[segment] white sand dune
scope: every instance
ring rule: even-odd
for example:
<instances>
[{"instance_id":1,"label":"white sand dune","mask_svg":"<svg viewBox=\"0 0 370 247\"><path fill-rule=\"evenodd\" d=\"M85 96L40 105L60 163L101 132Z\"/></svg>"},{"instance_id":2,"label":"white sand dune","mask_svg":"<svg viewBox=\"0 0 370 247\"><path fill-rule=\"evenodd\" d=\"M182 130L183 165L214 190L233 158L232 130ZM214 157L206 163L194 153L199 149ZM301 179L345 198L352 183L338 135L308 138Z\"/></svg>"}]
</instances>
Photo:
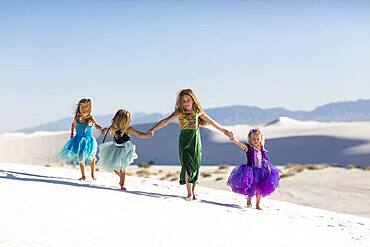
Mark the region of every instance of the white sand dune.
<instances>
[{"instance_id":1,"label":"white sand dune","mask_svg":"<svg viewBox=\"0 0 370 247\"><path fill-rule=\"evenodd\" d=\"M327 163L331 164L335 163L344 165L352 163L362 165L370 164L370 122L361 122L329 123L309 121L300 121L282 117L270 124L260 127L267 137L267 147L269 151L269 156L273 163L277 164L296 163L309 163L314 164ZM60 163L58 153L69 137L69 132L48 133L41 132L33 134L14 134L0 136L0 161L7 162L41 164ZM159 130L152 140L132 138L137 147L139 158L136 162L145 162L152 161L156 164L178 164L178 124L170 124L167 128ZM223 135L211 128L205 128L201 130L203 149L203 155L202 164L211 165L224 163L237 164L245 161L245 155ZM252 127L248 125L238 125L236 126L228 126L240 140L245 140L248 132ZM152 124L143 124L135 126L139 130L145 131L150 128ZM98 136L97 140L102 141L102 136Z\"/></svg>"},{"instance_id":2,"label":"white sand dune","mask_svg":"<svg viewBox=\"0 0 370 247\"><path fill-rule=\"evenodd\" d=\"M56 246L153 246L248 246L310 246L346 246L370 246L370 219L326 211L267 199L263 201L264 211L244 208L245 201L243 197L230 192L199 187L198 194L199 200L188 202L182 198L185 188L174 183L131 177L127 179L128 192L121 192L116 185L117 179L113 174L100 173L97 181L81 182L75 179L79 175L79 171L74 169L54 168L18 164L0 163L0 220L0 246L30 246Z\"/></svg>"},{"instance_id":3,"label":"white sand dune","mask_svg":"<svg viewBox=\"0 0 370 247\"><path fill-rule=\"evenodd\" d=\"M370 217L370 171L366 171L359 169L348 169L332 167L317 171L315 170L306 170L293 176L281 179L280 187L272 197L274 199L296 203L313 207L326 209L332 211L355 214L361 216Z\"/></svg>"}]
</instances>

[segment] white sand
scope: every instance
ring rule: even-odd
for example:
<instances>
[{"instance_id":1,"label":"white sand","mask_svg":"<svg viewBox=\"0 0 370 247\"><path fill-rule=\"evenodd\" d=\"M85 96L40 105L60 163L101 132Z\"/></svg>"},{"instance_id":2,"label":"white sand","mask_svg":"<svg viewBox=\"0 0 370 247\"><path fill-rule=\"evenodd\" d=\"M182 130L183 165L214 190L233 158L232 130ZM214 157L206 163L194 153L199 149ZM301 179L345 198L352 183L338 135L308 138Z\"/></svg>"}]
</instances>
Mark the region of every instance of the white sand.
<instances>
[{"instance_id":1,"label":"white sand","mask_svg":"<svg viewBox=\"0 0 370 247\"><path fill-rule=\"evenodd\" d=\"M185 188L169 182L131 177L127 179L128 192L121 192L116 185L117 179L113 174L100 173L97 181L81 182L73 178L79 177L79 171L74 169L52 168L15 164L0 163L0 220L0 246L38 246L64 246L153 246L247 246L308 246L346 246L370 246L370 219L331 212L268 199L263 201L264 211L244 208L245 199L230 192L199 187L198 193L199 201L187 202L182 197Z\"/></svg>"},{"instance_id":2,"label":"white sand","mask_svg":"<svg viewBox=\"0 0 370 247\"><path fill-rule=\"evenodd\" d=\"M351 169L331 167L320 170L305 170L290 177L286 177L281 179L280 185L275 193L269 198L298 204L313 207L324 209L341 213L353 214L370 218L370 170L366 171L361 169ZM229 175L233 168L231 165L228 169L220 169L216 166L201 166L200 185L210 188L225 190L230 191L226 183ZM154 166L148 169L150 176L148 177L159 179L164 178L168 181L178 182L178 176L179 166ZM128 171L132 174L138 176L137 171L141 169L136 166L130 166ZM279 168L284 170L284 167Z\"/></svg>"}]
</instances>

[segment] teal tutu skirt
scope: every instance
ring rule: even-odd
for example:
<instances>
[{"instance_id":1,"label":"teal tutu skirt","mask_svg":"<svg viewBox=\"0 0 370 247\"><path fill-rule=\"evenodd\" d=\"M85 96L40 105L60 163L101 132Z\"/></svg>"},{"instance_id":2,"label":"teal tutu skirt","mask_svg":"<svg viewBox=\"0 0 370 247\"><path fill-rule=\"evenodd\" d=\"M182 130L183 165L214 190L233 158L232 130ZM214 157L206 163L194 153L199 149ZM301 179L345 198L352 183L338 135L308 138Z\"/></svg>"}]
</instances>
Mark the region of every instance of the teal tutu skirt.
<instances>
[{"instance_id":1,"label":"teal tutu skirt","mask_svg":"<svg viewBox=\"0 0 370 247\"><path fill-rule=\"evenodd\" d=\"M100 152L99 150L99 166L104 170L109 171L113 171L126 170L127 167L134 162L134 160L138 158L138 156L136 153L136 146L132 144L130 140L122 144L118 144L113 141L112 141L99 145Z\"/></svg>"},{"instance_id":2,"label":"teal tutu skirt","mask_svg":"<svg viewBox=\"0 0 370 247\"><path fill-rule=\"evenodd\" d=\"M76 165L77 164L83 163L87 165L93 160L95 159L97 151L98 145L94 137L92 136L75 136L69 140L65 145L61 151L60 153L60 157L66 161L68 163Z\"/></svg>"}]
</instances>

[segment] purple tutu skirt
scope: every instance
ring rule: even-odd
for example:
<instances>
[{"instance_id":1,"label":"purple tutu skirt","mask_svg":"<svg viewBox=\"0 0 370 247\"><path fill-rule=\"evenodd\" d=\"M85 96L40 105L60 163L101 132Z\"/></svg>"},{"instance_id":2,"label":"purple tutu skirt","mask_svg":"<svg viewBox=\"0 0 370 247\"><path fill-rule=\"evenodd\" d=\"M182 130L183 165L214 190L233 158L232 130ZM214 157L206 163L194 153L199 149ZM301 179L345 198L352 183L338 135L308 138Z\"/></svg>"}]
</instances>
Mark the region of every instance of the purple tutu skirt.
<instances>
[{"instance_id":1,"label":"purple tutu skirt","mask_svg":"<svg viewBox=\"0 0 370 247\"><path fill-rule=\"evenodd\" d=\"M275 191L279 184L280 176L280 170L270 163L269 161L265 160L262 165L262 167L258 167L245 164L242 164L235 167L229 176L227 184L230 186L233 192L245 195L251 197L258 195L264 197L269 195Z\"/></svg>"}]
</instances>

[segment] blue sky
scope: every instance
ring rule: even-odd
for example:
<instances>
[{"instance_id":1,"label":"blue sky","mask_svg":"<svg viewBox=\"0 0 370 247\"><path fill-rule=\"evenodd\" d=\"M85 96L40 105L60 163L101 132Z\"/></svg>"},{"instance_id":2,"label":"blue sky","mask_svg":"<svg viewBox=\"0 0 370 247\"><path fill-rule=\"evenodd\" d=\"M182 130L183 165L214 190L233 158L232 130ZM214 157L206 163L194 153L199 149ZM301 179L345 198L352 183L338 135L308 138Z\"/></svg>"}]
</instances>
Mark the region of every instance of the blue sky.
<instances>
[{"instance_id":1,"label":"blue sky","mask_svg":"<svg viewBox=\"0 0 370 247\"><path fill-rule=\"evenodd\" d=\"M69 0L63 1L0 1L0 96L1 132L32 126L62 118L71 114L76 103L80 98L87 97L93 99L94 114L113 114L117 108L125 108L133 112L168 112L172 110L177 92L182 88L194 88L204 108L231 105L253 105L261 107L283 107L293 110L311 110L317 106L335 101L368 99L370 90L370 1L178 1Z\"/></svg>"}]
</instances>

